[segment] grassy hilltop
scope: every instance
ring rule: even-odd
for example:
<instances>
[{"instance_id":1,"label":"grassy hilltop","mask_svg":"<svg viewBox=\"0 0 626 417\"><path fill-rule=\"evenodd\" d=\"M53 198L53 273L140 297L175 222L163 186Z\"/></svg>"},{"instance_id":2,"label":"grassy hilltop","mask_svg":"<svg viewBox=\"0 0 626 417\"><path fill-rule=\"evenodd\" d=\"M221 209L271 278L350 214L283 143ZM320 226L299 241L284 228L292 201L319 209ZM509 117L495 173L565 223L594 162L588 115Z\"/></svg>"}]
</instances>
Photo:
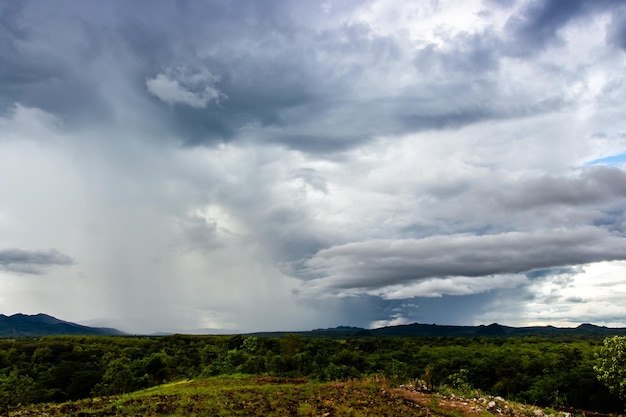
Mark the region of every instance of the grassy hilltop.
<instances>
[{"instance_id":1,"label":"grassy hilltop","mask_svg":"<svg viewBox=\"0 0 626 417\"><path fill-rule=\"evenodd\" d=\"M440 394L419 392L406 386L392 387L384 380L368 379L339 382L314 382L303 379L292 379L261 377L236 378L232 377L216 377L203 380L183 381L163 385L124 395L93 398L59 404L42 404L19 408L10 412L9 416L153 416L311 416L349 416L354 417L377 416L435 416L450 417L506 415L510 417L542 417L550 413L555 417L562 417L567 414L505 401L500 398L464 398L454 394L445 396Z\"/></svg>"}]
</instances>

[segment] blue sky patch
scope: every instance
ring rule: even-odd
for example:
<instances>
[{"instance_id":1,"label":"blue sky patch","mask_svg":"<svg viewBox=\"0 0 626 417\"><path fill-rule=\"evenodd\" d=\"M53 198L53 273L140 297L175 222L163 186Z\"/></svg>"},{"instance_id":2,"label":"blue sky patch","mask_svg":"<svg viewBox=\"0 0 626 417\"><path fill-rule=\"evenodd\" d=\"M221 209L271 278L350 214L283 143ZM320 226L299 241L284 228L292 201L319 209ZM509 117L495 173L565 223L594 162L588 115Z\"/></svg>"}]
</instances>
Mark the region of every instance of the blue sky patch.
<instances>
[{"instance_id":1,"label":"blue sky patch","mask_svg":"<svg viewBox=\"0 0 626 417\"><path fill-rule=\"evenodd\" d=\"M602 165L611 166L620 166L626 164L626 152L614 155L594 160L585 163L586 166Z\"/></svg>"}]
</instances>

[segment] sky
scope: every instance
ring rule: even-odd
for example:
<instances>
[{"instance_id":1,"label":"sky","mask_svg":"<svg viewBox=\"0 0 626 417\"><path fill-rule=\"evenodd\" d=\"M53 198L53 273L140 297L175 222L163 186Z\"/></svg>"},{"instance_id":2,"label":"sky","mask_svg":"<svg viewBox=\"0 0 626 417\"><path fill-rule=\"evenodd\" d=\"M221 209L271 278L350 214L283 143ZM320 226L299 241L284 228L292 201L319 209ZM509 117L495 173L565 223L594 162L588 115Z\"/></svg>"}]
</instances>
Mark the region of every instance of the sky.
<instances>
[{"instance_id":1,"label":"sky","mask_svg":"<svg viewBox=\"0 0 626 417\"><path fill-rule=\"evenodd\" d=\"M369 328L417 322L450 325L490 324L575 326L582 323L626 327L626 5L622 0L445 0L334 0L20 1L0 0L0 314L49 314L64 320L134 332L237 332L310 329L349 325Z\"/></svg>"}]
</instances>

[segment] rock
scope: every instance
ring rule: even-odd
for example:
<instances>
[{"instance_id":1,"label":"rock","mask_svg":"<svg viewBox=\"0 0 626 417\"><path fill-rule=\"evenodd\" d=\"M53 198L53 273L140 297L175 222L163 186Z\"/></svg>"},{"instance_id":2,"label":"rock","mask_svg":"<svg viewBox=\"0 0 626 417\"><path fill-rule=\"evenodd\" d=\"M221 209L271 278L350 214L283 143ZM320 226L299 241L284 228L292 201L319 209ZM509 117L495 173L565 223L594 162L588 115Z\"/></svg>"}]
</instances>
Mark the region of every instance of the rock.
<instances>
[{"instance_id":1,"label":"rock","mask_svg":"<svg viewBox=\"0 0 626 417\"><path fill-rule=\"evenodd\" d=\"M491 409L495 408L496 404L495 401L490 401L487 406L490 410Z\"/></svg>"},{"instance_id":2,"label":"rock","mask_svg":"<svg viewBox=\"0 0 626 417\"><path fill-rule=\"evenodd\" d=\"M545 415L543 411L539 409L535 409L533 412L533 415L536 417L544 417L544 415Z\"/></svg>"}]
</instances>

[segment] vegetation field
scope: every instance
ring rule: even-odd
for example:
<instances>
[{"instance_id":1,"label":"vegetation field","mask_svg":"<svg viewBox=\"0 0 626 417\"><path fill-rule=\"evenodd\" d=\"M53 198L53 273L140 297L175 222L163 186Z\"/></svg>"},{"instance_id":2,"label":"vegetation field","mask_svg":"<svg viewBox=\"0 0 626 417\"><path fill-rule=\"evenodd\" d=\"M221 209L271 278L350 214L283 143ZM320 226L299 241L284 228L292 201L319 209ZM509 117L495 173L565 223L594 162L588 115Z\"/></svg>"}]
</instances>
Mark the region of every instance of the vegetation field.
<instances>
[{"instance_id":1,"label":"vegetation field","mask_svg":"<svg viewBox=\"0 0 626 417\"><path fill-rule=\"evenodd\" d=\"M358 381L323 383L306 381L301 379L291 380L265 377L261 378L212 378L203 380L172 383L125 395L101 397L60 404L46 404L20 408L10 412L10 416L141 416L153 415L172 416L374 416L421 416L426 414L424 407L384 388L375 382Z\"/></svg>"},{"instance_id":2,"label":"vegetation field","mask_svg":"<svg viewBox=\"0 0 626 417\"><path fill-rule=\"evenodd\" d=\"M316 382L303 379L293 379L262 377L214 377L208 379L170 383L128 394L93 398L58 404L42 404L20 407L10 411L9 416L187 416L286 416L357 417L374 416L491 417L495 416L520 417L567 417L568 413L546 410L505 401L501 398L468 398L415 391L406 386L392 387L384 380L366 379L341 382Z\"/></svg>"},{"instance_id":3,"label":"vegetation field","mask_svg":"<svg viewBox=\"0 0 626 417\"><path fill-rule=\"evenodd\" d=\"M395 393L374 381L385 381L391 387L420 383L436 387L447 387L465 392L475 390L511 401L552 408L567 407L604 412L622 412L625 406L618 390L610 391L598 378L596 370L604 340L593 339L489 338L436 337L430 338L399 338L307 339L293 334L280 337L230 336L195 336L176 335L160 337L53 336L34 339L0 339L0 414L32 412L24 406L47 407L45 413L32 415L80 415L134 415L157 415L238 415L254 415L251 410L265 410L262 415L398 415L397 411L385 413L384 407L394 407L407 412L420 412L406 392ZM215 378L237 374L256 375L251 379ZM123 405L124 413L116 411Z\"/></svg>"}]
</instances>

